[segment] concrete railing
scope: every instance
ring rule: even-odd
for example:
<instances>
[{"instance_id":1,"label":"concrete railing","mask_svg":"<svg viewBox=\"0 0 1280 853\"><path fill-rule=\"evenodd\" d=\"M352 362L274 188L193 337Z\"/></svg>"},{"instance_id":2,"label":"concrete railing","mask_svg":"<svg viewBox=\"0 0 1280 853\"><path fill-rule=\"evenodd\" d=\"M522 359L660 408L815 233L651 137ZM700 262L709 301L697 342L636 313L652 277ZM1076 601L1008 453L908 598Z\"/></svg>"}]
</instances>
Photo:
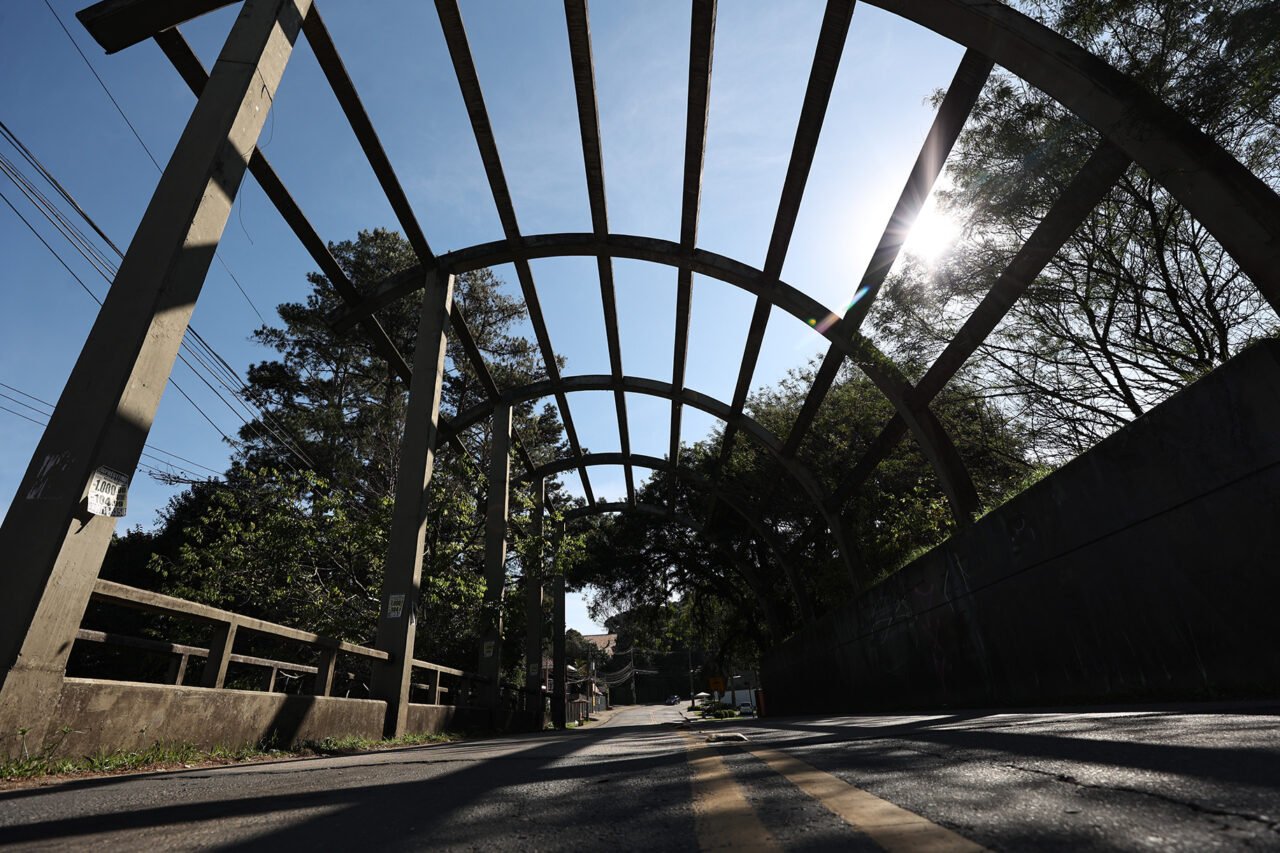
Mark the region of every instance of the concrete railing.
<instances>
[{"instance_id":1,"label":"concrete railing","mask_svg":"<svg viewBox=\"0 0 1280 853\"><path fill-rule=\"evenodd\" d=\"M84 629L78 631L77 640L139 649L175 656L169 671L169 683L182 684L190 657L206 658L200 686L216 689L224 688L228 665L232 663L267 668L270 672L266 690L272 692L279 672L315 675L312 695L331 696L337 657L340 653L375 661L386 661L391 658L387 652L220 609L215 607L114 582L98 579L92 597L92 601L210 624L212 628L207 648ZM319 650L318 666L233 653L237 635L251 633L292 641ZM416 659L412 662L414 669L431 672L430 682L413 686L428 692L431 704L441 704L442 697L452 691L441 682L444 676L457 678L460 684L454 691L456 705L471 692L470 685L485 680L481 676L458 669Z\"/></svg>"},{"instance_id":2,"label":"concrete railing","mask_svg":"<svg viewBox=\"0 0 1280 853\"><path fill-rule=\"evenodd\" d=\"M167 683L182 685L190 658L207 658L210 651L206 648L81 628L77 633L77 641L127 648L131 648L172 656L167 676ZM233 653L230 657L231 663L266 668L269 672L265 692L274 692L277 678L280 673L303 675L316 675L320 671L318 667L310 665Z\"/></svg>"}]
</instances>

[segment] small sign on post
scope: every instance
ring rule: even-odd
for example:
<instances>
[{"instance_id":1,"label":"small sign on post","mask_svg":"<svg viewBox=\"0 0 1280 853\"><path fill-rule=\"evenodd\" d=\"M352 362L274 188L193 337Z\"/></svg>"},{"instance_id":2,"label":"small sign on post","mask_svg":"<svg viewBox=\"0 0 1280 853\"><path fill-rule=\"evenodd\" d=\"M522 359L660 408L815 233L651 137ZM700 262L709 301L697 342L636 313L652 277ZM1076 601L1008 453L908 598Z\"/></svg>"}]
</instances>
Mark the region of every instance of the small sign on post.
<instances>
[{"instance_id":1,"label":"small sign on post","mask_svg":"<svg viewBox=\"0 0 1280 853\"><path fill-rule=\"evenodd\" d=\"M708 676L708 682L709 686L712 691L718 693L723 693L725 689L725 678L722 676Z\"/></svg>"},{"instance_id":2,"label":"small sign on post","mask_svg":"<svg viewBox=\"0 0 1280 853\"><path fill-rule=\"evenodd\" d=\"M129 477L118 471L104 466L98 468L92 476L88 496L88 511L95 515L120 518L126 514Z\"/></svg>"},{"instance_id":3,"label":"small sign on post","mask_svg":"<svg viewBox=\"0 0 1280 853\"><path fill-rule=\"evenodd\" d=\"M494 656L495 646L495 641L491 640L485 640L483 644L483 656L486 658L490 658Z\"/></svg>"},{"instance_id":4,"label":"small sign on post","mask_svg":"<svg viewBox=\"0 0 1280 853\"><path fill-rule=\"evenodd\" d=\"M389 597L387 609L387 618L402 618L404 606L406 596L403 594L394 594Z\"/></svg>"}]
</instances>

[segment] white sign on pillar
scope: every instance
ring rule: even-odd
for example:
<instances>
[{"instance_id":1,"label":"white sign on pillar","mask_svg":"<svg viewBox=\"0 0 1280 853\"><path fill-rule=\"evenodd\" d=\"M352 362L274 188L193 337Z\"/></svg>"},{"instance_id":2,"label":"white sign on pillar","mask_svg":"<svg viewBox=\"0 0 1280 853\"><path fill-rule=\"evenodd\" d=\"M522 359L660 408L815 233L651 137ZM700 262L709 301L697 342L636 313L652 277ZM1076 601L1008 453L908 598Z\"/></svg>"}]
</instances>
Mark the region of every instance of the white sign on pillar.
<instances>
[{"instance_id":1,"label":"white sign on pillar","mask_svg":"<svg viewBox=\"0 0 1280 853\"><path fill-rule=\"evenodd\" d=\"M98 468L92 476L87 500L89 512L96 515L111 517L124 517L127 509L127 491L129 483L128 475L104 466Z\"/></svg>"}]
</instances>

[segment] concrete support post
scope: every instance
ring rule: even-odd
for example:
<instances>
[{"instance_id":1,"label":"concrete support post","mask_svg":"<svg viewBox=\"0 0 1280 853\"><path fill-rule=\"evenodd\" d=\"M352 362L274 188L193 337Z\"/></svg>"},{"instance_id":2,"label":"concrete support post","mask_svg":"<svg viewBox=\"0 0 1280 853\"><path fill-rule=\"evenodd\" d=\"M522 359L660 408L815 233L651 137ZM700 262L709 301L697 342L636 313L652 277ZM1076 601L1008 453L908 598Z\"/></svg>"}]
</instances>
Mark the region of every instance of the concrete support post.
<instances>
[{"instance_id":1,"label":"concrete support post","mask_svg":"<svg viewBox=\"0 0 1280 853\"><path fill-rule=\"evenodd\" d=\"M237 629L236 622L227 622L216 626L209 640L209 652L202 678L201 685L207 688L222 688L232 653Z\"/></svg>"},{"instance_id":2,"label":"concrete support post","mask_svg":"<svg viewBox=\"0 0 1280 853\"><path fill-rule=\"evenodd\" d=\"M104 467L128 475L134 471L249 158L257 142L310 0L246 0L156 189L0 529L0 554L5 555L0 587L0 754L15 748L14 730L28 728L28 743L42 744L60 694L66 660L115 526L115 518L89 514L87 500L95 472Z\"/></svg>"},{"instance_id":3,"label":"concrete support post","mask_svg":"<svg viewBox=\"0 0 1280 853\"><path fill-rule=\"evenodd\" d=\"M525 708L535 715L535 727L541 730L544 704L542 686L543 593L544 559L543 541L546 488L545 479L539 478L532 485L534 503L530 533L532 540L529 552L529 564L524 566L526 631L525 650L526 677Z\"/></svg>"},{"instance_id":4,"label":"concrete support post","mask_svg":"<svg viewBox=\"0 0 1280 853\"><path fill-rule=\"evenodd\" d=\"M564 575L558 566L553 581L553 681L551 701L552 720L555 728L563 730L566 726L566 659L567 653L565 635L565 597L566 587ZM557 527L556 546L557 555L563 538L564 523L560 522Z\"/></svg>"},{"instance_id":5,"label":"concrete support post","mask_svg":"<svg viewBox=\"0 0 1280 853\"><path fill-rule=\"evenodd\" d=\"M509 498L511 432L512 415L510 406L500 406L494 410L488 479L489 489L486 521L485 574L485 588L482 615L478 673L489 680L482 685L482 706L497 710L499 702L503 626L502 605L506 572L506 553Z\"/></svg>"},{"instance_id":6,"label":"concrete support post","mask_svg":"<svg viewBox=\"0 0 1280 853\"><path fill-rule=\"evenodd\" d=\"M176 655L171 659L168 674L168 683L176 685L181 685L184 679L189 657L186 653L180 655Z\"/></svg>"},{"instance_id":7,"label":"concrete support post","mask_svg":"<svg viewBox=\"0 0 1280 853\"><path fill-rule=\"evenodd\" d=\"M442 673L438 670L434 670L431 676L431 688L429 694L429 703L433 705L440 705L440 690Z\"/></svg>"},{"instance_id":8,"label":"concrete support post","mask_svg":"<svg viewBox=\"0 0 1280 853\"><path fill-rule=\"evenodd\" d=\"M388 703L383 733L390 738L405 734L416 628L415 611L420 584L426 526L425 497L432 474L438 434L441 387L446 350L446 327L452 304L453 276L438 270L429 271L422 302L404 432L401 443L396 498L393 512L375 647L390 654L390 660L375 665L371 685L372 696Z\"/></svg>"},{"instance_id":9,"label":"concrete support post","mask_svg":"<svg viewBox=\"0 0 1280 853\"><path fill-rule=\"evenodd\" d=\"M332 690L337 656L337 648L324 648L317 665L317 671L312 688L312 695L321 696L329 696Z\"/></svg>"}]
</instances>

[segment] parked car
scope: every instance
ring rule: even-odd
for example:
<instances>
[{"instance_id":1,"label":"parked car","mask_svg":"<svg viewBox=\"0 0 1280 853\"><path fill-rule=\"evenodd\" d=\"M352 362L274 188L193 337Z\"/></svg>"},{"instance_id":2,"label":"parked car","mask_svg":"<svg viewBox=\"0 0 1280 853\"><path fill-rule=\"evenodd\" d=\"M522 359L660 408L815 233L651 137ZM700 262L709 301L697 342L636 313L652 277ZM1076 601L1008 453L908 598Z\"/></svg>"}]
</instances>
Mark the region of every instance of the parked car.
<instances>
[{"instance_id":1,"label":"parked car","mask_svg":"<svg viewBox=\"0 0 1280 853\"><path fill-rule=\"evenodd\" d=\"M671 695L665 700L665 704L669 706L673 706L680 703L679 697L675 695Z\"/></svg>"},{"instance_id":2,"label":"parked car","mask_svg":"<svg viewBox=\"0 0 1280 853\"><path fill-rule=\"evenodd\" d=\"M739 704L738 709L741 716L752 716L754 713L754 709L750 703L745 702Z\"/></svg>"}]
</instances>

